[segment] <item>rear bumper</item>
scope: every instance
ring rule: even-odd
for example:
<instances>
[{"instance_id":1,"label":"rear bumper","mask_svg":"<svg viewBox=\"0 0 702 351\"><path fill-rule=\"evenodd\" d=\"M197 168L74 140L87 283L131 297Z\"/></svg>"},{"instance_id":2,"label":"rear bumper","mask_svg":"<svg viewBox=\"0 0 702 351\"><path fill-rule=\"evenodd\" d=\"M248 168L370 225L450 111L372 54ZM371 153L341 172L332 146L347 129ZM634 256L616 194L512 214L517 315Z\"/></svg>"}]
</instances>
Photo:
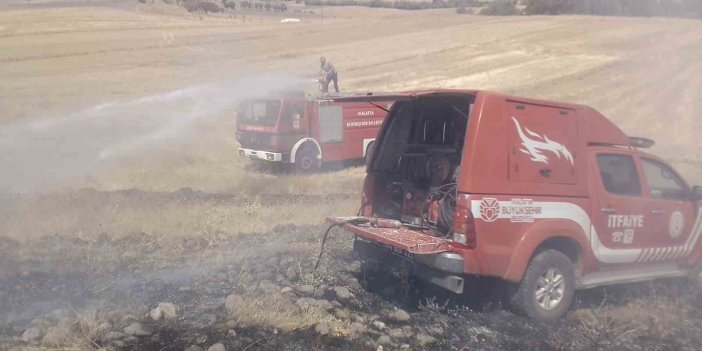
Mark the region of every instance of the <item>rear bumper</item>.
<instances>
[{"instance_id":1,"label":"rear bumper","mask_svg":"<svg viewBox=\"0 0 702 351\"><path fill-rule=\"evenodd\" d=\"M243 157L247 157L253 159L258 159L266 161L277 162L283 162L284 158L284 154L282 153L255 150L243 148L238 148L238 154Z\"/></svg>"},{"instance_id":2,"label":"rear bumper","mask_svg":"<svg viewBox=\"0 0 702 351\"><path fill-rule=\"evenodd\" d=\"M415 276L423 280L458 294L462 293L464 288L464 260L460 255L450 252L445 252L429 254L414 254L401 250L389 245L380 243L357 237L354 243L354 251L358 252L362 257L371 257L390 264L405 262L411 265Z\"/></svg>"}]
</instances>

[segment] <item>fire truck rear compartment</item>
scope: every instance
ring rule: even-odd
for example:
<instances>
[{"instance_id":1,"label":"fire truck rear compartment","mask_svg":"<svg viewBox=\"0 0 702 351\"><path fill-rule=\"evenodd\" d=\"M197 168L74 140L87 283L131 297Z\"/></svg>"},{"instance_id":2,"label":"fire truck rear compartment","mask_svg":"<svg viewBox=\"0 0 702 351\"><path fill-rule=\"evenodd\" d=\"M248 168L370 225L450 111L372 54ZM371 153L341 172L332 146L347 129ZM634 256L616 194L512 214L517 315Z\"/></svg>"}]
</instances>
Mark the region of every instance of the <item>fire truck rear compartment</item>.
<instances>
[{"instance_id":1,"label":"fire truck rear compartment","mask_svg":"<svg viewBox=\"0 0 702 351\"><path fill-rule=\"evenodd\" d=\"M398 102L389 118L387 129L383 132L378 150L373 159L370 169L374 182L373 186L374 192L370 197L374 216L399 220L403 223L427 229L436 236L446 237L451 234L455 206L456 186L469 117L473 106L474 96L467 94L438 95L420 97L410 101Z\"/></svg>"}]
</instances>

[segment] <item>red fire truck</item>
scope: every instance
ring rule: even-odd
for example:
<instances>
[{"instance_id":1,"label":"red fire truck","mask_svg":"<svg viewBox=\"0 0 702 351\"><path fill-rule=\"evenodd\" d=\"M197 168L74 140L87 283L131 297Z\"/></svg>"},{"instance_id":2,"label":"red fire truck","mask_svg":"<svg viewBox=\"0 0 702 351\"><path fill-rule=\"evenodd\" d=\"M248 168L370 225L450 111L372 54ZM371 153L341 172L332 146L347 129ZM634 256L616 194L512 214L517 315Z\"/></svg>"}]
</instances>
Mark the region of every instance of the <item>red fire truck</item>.
<instances>
[{"instance_id":1,"label":"red fire truck","mask_svg":"<svg viewBox=\"0 0 702 351\"><path fill-rule=\"evenodd\" d=\"M239 155L257 161L290 163L299 171L308 171L320 167L325 162L350 160L364 158L371 147L383 122L390 104L386 101L374 102L335 102L327 97L305 97L304 93L288 93L244 101L237 112L236 136L241 146L238 150Z\"/></svg>"},{"instance_id":2,"label":"red fire truck","mask_svg":"<svg viewBox=\"0 0 702 351\"><path fill-rule=\"evenodd\" d=\"M366 256L381 258L386 265L394 258L411 262L417 276L454 292L462 293L465 275L492 276L512 283L510 303L519 311L535 319L551 321L561 317L568 309L576 289L670 277L688 276L699 282L702 266L702 226L702 187L688 185L678 173L661 159L641 150L654 144L652 140L629 137L603 115L588 106L523 98L482 91L436 90L363 98L395 101L371 153L361 203L360 217L330 218L357 235L353 248ZM340 101L351 102L359 99L348 98Z\"/></svg>"}]
</instances>

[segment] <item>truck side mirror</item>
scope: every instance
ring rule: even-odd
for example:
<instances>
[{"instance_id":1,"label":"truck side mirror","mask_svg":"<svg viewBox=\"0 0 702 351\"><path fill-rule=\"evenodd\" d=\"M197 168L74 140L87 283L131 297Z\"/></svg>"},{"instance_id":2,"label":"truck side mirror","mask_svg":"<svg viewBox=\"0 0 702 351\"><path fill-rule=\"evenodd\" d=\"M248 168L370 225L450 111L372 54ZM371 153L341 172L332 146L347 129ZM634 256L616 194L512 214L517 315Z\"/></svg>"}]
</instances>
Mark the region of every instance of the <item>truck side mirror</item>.
<instances>
[{"instance_id":1,"label":"truck side mirror","mask_svg":"<svg viewBox=\"0 0 702 351\"><path fill-rule=\"evenodd\" d=\"M702 186L694 185L696 186L693 186L691 191L690 194L690 199L693 201L697 201L702 200Z\"/></svg>"}]
</instances>

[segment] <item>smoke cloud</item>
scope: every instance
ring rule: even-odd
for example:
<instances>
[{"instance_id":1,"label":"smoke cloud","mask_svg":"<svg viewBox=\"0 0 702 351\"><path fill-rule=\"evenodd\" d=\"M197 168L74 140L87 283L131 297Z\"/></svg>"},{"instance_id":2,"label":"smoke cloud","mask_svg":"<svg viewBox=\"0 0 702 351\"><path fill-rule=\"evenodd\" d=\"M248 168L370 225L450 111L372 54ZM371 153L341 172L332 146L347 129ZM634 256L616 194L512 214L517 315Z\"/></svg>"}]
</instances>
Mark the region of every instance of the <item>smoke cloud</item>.
<instances>
[{"instance_id":1,"label":"smoke cloud","mask_svg":"<svg viewBox=\"0 0 702 351\"><path fill-rule=\"evenodd\" d=\"M291 76L268 75L243 77L235 80L200 84L160 94L148 96L128 101L117 101L101 103L72 114L42 118L18 124L0 126L0 191L15 192L29 192L44 191L53 186L69 183L78 179L96 169L122 157L142 152L152 147L168 145L200 122L217 118L233 118L236 104L241 100L265 95L275 90L288 89L303 89L311 81Z\"/></svg>"}]
</instances>

